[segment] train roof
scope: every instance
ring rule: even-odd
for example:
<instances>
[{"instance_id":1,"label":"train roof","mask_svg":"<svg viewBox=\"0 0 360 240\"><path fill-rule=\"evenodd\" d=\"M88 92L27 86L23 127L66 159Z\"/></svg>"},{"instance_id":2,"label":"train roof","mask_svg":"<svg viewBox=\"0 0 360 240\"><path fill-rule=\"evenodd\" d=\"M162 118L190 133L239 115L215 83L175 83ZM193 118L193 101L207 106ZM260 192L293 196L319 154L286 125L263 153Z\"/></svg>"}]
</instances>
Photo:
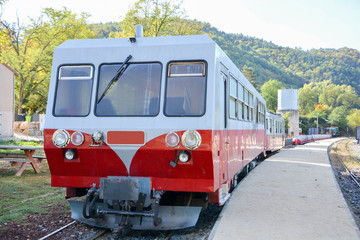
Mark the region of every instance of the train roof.
<instances>
[{"instance_id":1,"label":"train roof","mask_svg":"<svg viewBox=\"0 0 360 240\"><path fill-rule=\"evenodd\" d=\"M100 39L84 39L68 40L63 43L56 48L56 50L66 49L93 48L114 48L118 47L141 46L155 46L178 45L201 45L205 44L216 45L216 44L209 36L205 35L186 35L184 36L172 36L150 37L140 37L136 38L136 42L132 43L129 38Z\"/></svg>"}]
</instances>

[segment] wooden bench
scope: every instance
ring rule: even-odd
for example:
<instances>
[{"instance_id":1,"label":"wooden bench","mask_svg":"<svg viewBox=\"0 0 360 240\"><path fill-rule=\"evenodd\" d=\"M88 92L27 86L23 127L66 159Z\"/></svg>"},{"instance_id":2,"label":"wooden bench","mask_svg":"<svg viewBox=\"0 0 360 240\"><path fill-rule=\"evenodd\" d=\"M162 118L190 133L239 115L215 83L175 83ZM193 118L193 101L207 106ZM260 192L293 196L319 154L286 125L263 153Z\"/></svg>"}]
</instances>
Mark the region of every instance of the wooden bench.
<instances>
[{"instance_id":1,"label":"wooden bench","mask_svg":"<svg viewBox=\"0 0 360 240\"><path fill-rule=\"evenodd\" d=\"M26 167L30 164L36 173L40 173L39 167L38 167L37 163L41 163L43 161L42 160L46 158L45 156L34 156L35 151L43 149L43 147L22 146L6 145L0 145L0 149L13 150L23 150L25 154L15 153L0 153L0 161L6 161L10 162L12 166L20 166L16 174L16 176L21 176Z\"/></svg>"}]
</instances>

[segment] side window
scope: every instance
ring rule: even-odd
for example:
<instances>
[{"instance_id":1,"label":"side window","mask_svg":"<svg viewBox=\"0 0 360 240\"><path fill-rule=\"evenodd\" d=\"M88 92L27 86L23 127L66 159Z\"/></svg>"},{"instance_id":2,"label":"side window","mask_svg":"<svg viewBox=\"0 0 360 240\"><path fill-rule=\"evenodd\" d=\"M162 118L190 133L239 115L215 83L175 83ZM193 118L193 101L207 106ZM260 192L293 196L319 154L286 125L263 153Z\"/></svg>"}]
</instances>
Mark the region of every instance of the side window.
<instances>
[{"instance_id":1,"label":"side window","mask_svg":"<svg viewBox=\"0 0 360 240\"><path fill-rule=\"evenodd\" d=\"M254 120L254 111L253 100L253 96L249 91L249 120L252 121Z\"/></svg>"},{"instance_id":2,"label":"side window","mask_svg":"<svg viewBox=\"0 0 360 240\"><path fill-rule=\"evenodd\" d=\"M168 66L168 72L166 82L165 105L164 112L166 116L201 116L205 114L206 86L206 66L205 62L171 62Z\"/></svg>"},{"instance_id":3,"label":"side window","mask_svg":"<svg viewBox=\"0 0 360 240\"><path fill-rule=\"evenodd\" d=\"M238 104L238 119L243 120L244 118L244 88L239 82L238 85L238 101L239 99Z\"/></svg>"},{"instance_id":4,"label":"side window","mask_svg":"<svg viewBox=\"0 0 360 240\"><path fill-rule=\"evenodd\" d=\"M257 117L258 118L257 121L259 124L264 124L265 122L265 108L264 104L262 104L259 100L258 102Z\"/></svg>"},{"instance_id":5,"label":"side window","mask_svg":"<svg viewBox=\"0 0 360 240\"><path fill-rule=\"evenodd\" d=\"M266 130L268 130L269 129L268 118L266 118Z\"/></svg>"},{"instance_id":6,"label":"side window","mask_svg":"<svg viewBox=\"0 0 360 240\"><path fill-rule=\"evenodd\" d=\"M229 106L229 110L230 118L235 119L236 119L238 114L237 109L237 83L236 79L231 76L230 77L230 95L229 102L230 100Z\"/></svg>"},{"instance_id":7,"label":"side window","mask_svg":"<svg viewBox=\"0 0 360 240\"><path fill-rule=\"evenodd\" d=\"M89 65L64 65L59 68L57 79L57 83L54 107L53 112L54 116L87 116L90 111L91 93L93 82L93 66Z\"/></svg>"},{"instance_id":8,"label":"side window","mask_svg":"<svg viewBox=\"0 0 360 240\"><path fill-rule=\"evenodd\" d=\"M244 115L244 120L249 120L249 92L246 88L245 91L245 95L244 100L245 98L244 102L245 104Z\"/></svg>"}]
</instances>

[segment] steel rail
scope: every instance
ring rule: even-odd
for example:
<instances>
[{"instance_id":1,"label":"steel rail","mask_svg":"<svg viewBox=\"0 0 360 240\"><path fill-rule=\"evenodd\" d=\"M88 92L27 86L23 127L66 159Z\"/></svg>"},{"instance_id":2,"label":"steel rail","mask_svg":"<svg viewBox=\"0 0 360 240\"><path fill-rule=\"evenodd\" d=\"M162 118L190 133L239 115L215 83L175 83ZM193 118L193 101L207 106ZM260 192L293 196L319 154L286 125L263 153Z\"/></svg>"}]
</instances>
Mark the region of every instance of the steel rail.
<instances>
[{"instance_id":1,"label":"steel rail","mask_svg":"<svg viewBox=\"0 0 360 240\"><path fill-rule=\"evenodd\" d=\"M350 171L341 158L338 154L337 151L338 153L338 146L340 142L337 142L335 148L335 153L337 157L338 158L340 163L342 164L346 171L352 179L357 185L360 189L360 185L359 181L358 181L356 176ZM347 147L346 143L342 143L345 144L345 148ZM349 150L347 149L346 149L347 151Z\"/></svg>"},{"instance_id":2,"label":"steel rail","mask_svg":"<svg viewBox=\"0 0 360 240\"><path fill-rule=\"evenodd\" d=\"M75 221L72 222L60 228L45 236L39 239L39 240L43 240L46 239L51 236L57 233L70 226L74 224L75 223L77 222Z\"/></svg>"}]
</instances>

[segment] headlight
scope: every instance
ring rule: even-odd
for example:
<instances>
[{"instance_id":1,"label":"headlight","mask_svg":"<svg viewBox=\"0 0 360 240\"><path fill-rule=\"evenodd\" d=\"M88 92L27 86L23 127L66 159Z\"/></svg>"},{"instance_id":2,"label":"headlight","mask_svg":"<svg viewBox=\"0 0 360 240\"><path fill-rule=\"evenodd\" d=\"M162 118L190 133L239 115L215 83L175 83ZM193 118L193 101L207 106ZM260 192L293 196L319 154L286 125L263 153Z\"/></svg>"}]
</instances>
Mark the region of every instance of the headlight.
<instances>
[{"instance_id":1,"label":"headlight","mask_svg":"<svg viewBox=\"0 0 360 240\"><path fill-rule=\"evenodd\" d=\"M187 152L184 151L180 153L178 158L179 158L180 161L184 163L188 161L189 160L189 156Z\"/></svg>"},{"instance_id":2,"label":"headlight","mask_svg":"<svg viewBox=\"0 0 360 240\"><path fill-rule=\"evenodd\" d=\"M73 150L69 149L65 152L65 158L69 160L73 160L75 156L75 152Z\"/></svg>"},{"instance_id":3,"label":"headlight","mask_svg":"<svg viewBox=\"0 0 360 240\"><path fill-rule=\"evenodd\" d=\"M179 135L173 132L172 132L168 134L167 134L166 138L166 142L168 146L173 147L177 146L179 144L180 140L179 136L177 136Z\"/></svg>"},{"instance_id":4,"label":"headlight","mask_svg":"<svg viewBox=\"0 0 360 240\"><path fill-rule=\"evenodd\" d=\"M195 130L186 130L182 136L182 142L183 146L190 150L192 150L196 149L200 146L202 139L201 140L201 135Z\"/></svg>"},{"instance_id":5,"label":"headlight","mask_svg":"<svg viewBox=\"0 0 360 240\"><path fill-rule=\"evenodd\" d=\"M55 131L53 135L52 140L55 146L61 148L62 148L66 147L69 143L70 139L70 136L68 132L67 131L63 129L58 129L60 130Z\"/></svg>"},{"instance_id":6,"label":"headlight","mask_svg":"<svg viewBox=\"0 0 360 240\"><path fill-rule=\"evenodd\" d=\"M72 144L76 146L80 146L84 141L84 135L80 132L74 132L71 136L71 140Z\"/></svg>"}]
</instances>

